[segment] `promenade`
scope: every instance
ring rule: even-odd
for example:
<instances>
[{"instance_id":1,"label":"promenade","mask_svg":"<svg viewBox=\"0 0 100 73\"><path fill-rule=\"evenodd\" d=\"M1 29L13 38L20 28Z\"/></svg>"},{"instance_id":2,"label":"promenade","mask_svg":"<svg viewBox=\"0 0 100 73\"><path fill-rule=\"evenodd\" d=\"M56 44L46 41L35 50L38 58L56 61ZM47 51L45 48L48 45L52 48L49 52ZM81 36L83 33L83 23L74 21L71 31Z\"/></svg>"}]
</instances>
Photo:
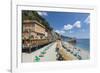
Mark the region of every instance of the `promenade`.
<instances>
[{"instance_id":1,"label":"promenade","mask_svg":"<svg viewBox=\"0 0 100 73\"><path fill-rule=\"evenodd\" d=\"M56 50L55 52L56 44L58 43L54 42L50 44L45 46L42 48L38 50L31 53L22 53L22 62L30 62L43 61L56 61Z\"/></svg>"},{"instance_id":2,"label":"promenade","mask_svg":"<svg viewBox=\"0 0 100 73\"><path fill-rule=\"evenodd\" d=\"M57 41L52 43L51 43L47 45L42 48L41 48L38 50L31 53L22 53L22 62L38 62L51 61L57 61L57 54L56 49L59 48L59 52L63 59L64 60L77 60L77 57L76 57L72 54L70 52L66 51L67 50L63 48L60 40Z\"/></svg>"}]
</instances>

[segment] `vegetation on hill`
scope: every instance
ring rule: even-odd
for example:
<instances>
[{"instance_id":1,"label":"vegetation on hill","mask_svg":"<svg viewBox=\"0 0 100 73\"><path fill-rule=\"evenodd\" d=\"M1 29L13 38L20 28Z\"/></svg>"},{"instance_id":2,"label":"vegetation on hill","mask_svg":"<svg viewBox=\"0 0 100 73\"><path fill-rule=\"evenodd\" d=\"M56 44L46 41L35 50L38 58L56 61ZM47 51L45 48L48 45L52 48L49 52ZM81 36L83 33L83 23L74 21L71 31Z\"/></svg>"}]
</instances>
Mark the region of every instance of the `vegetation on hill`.
<instances>
[{"instance_id":1,"label":"vegetation on hill","mask_svg":"<svg viewBox=\"0 0 100 73\"><path fill-rule=\"evenodd\" d=\"M45 20L47 19L45 19L37 13L37 11L24 10L22 12L22 21L25 20L36 20L40 23L44 25L47 29L52 30L54 28L50 27L50 26L48 22Z\"/></svg>"}]
</instances>

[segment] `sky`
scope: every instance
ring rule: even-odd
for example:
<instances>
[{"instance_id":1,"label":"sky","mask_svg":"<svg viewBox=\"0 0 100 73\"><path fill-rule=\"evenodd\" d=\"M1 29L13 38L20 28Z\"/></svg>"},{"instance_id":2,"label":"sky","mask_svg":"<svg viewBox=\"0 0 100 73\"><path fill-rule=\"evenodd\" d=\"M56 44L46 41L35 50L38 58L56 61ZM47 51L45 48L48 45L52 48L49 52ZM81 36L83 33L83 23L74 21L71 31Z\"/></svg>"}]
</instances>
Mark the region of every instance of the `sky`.
<instances>
[{"instance_id":1,"label":"sky","mask_svg":"<svg viewBox=\"0 0 100 73\"><path fill-rule=\"evenodd\" d=\"M43 12L39 11L38 10L38 14L42 16L42 17L46 19L47 22L48 20L48 24L49 23L52 28L53 26L53 31L54 31L64 36L73 37L77 38L78 39L82 38L80 39L86 39L90 37L90 14L88 13L81 13L77 12L79 13L71 12L51 12L41 11Z\"/></svg>"}]
</instances>

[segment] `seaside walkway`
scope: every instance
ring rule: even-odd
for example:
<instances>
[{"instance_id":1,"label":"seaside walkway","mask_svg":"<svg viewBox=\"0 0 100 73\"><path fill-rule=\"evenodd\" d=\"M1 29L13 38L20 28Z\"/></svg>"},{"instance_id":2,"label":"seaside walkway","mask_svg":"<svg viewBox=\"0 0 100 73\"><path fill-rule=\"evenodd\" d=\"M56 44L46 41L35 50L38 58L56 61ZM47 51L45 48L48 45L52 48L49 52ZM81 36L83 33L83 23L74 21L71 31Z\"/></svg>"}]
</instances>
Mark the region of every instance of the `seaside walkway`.
<instances>
[{"instance_id":1,"label":"seaside walkway","mask_svg":"<svg viewBox=\"0 0 100 73\"><path fill-rule=\"evenodd\" d=\"M40 49L33 52L29 54L30 53L22 53L22 62L34 62L39 61L37 62L41 61L39 62L46 61L56 61L56 50L55 52L56 44L58 43L54 42L52 43L47 45Z\"/></svg>"},{"instance_id":2,"label":"seaside walkway","mask_svg":"<svg viewBox=\"0 0 100 73\"><path fill-rule=\"evenodd\" d=\"M44 62L49 61L57 61L57 50L56 52L57 47L59 48L59 52L61 55L63 59L62 61L65 60L77 60L77 58L69 52L67 51L65 51L67 50L62 47L62 44L60 40L55 42L54 42L47 45L42 48L31 53L22 53L22 62L41 62L46 61ZM58 45L59 46L57 46L57 45Z\"/></svg>"}]
</instances>

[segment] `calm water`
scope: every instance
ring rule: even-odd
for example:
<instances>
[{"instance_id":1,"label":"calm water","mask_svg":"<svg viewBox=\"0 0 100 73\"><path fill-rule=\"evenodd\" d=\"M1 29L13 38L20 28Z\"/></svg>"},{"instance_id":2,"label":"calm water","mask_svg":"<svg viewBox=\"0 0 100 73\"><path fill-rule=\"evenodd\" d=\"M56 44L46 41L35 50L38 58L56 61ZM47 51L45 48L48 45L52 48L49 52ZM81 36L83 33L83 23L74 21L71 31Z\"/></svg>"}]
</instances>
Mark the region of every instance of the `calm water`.
<instances>
[{"instance_id":1,"label":"calm water","mask_svg":"<svg viewBox=\"0 0 100 73\"><path fill-rule=\"evenodd\" d=\"M76 47L78 47L88 51L90 51L90 39L77 39Z\"/></svg>"},{"instance_id":2,"label":"calm water","mask_svg":"<svg viewBox=\"0 0 100 73\"><path fill-rule=\"evenodd\" d=\"M90 39L78 39L76 40L77 42L75 46L83 49L87 51L90 51ZM62 38L64 42L65 40L65 42L69 39L67 38Z\"/></svg>"}]
</instances>

